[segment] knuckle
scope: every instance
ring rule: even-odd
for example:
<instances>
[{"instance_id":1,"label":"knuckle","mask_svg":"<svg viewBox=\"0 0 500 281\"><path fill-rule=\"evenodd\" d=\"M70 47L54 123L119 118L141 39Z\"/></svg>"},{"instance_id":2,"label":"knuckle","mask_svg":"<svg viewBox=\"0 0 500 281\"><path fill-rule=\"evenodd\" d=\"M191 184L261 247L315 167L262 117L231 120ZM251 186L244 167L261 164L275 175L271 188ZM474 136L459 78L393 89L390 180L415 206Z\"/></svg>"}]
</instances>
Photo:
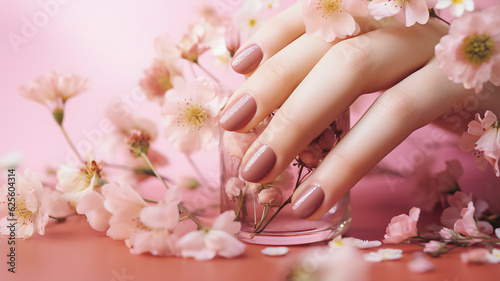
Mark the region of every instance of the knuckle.
<instances>
[{"instance_id":1,"label":"knuckle","mask_svg":"<svg viewBox=\"0 0 500 281\"><path fill-rule=\"evenodd\" d=\"M401 123L409 125L413 124L412 128L413 127L417 128L422 126L426 124L416 123L423 119L427 118L420 118L421 112L419 102L416 96L405 90L400 87L394 87L389 91L381 95L382 103L386 105L388 115L393 117L397 119Z\"/></svg>"},{"instance_id":2,"label":"knuckle","mask_svg":"<svg viewBox=\"0 0 500 281\"><path fill-rule=\"evenodd\" d=\"M349 71L353 71L358 74L368 74L371 70L373 66L374 56L369 45L369 40L362 38L364 37L357 37L345 40L344 40L336 44L329 52L332 55L326 56L330 61L331 64L339 66L342 70Z\"/></svg>"}]
</instances>

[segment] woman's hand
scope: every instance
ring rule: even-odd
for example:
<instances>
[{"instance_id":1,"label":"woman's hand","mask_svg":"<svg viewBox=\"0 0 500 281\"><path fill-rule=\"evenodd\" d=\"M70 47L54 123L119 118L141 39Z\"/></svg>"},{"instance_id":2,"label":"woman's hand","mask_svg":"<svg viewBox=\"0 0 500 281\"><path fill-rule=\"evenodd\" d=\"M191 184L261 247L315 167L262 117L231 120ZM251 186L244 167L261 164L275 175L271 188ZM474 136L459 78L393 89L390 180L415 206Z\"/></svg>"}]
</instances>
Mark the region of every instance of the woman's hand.
<instances>
[{"instance_id":1,"label":"woman's hand","mask_svg":"<svg viewBox=\"0 0 500 281\"><path fill-rule=\"evenodd\" d=\"M358 36L328 43L315 36L306 35L300 5L296 4L267 22L240 50L233 59L233 69L240 73L250 75L249 79L237 90L227 103L220 120L223 128L232 131L245 132L250 130L275 110L279 109L266 129L247 151L242 163L241 175L245 180L253 182L269 182L280 174L303 149L354 102L361 94L385 90L360 120L327 156L316 170L294 193L292 203L293 212L297 217L317 219L325 213L373 167L415 130L435 120L457 102L474 92L448 80L434 60L434 47L447 32L447 26L434 18L424 25L418 24L408 28L395 20L390 19L379 22L369 18L357 18L362 31Z\"/></svg>"}]
</instances>

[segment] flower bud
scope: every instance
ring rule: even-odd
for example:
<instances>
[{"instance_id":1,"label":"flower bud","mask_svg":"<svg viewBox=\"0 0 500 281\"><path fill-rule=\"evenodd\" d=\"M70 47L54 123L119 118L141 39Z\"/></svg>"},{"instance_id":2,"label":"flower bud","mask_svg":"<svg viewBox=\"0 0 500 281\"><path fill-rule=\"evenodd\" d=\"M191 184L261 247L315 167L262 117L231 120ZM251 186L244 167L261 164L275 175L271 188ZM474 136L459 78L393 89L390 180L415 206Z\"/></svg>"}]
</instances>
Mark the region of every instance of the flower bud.
<instances>
[{"instance_id":1,"label":"flower bud","mask_svg":"<svg viewBox=\"0 0 500 281\"><path fill-rule=\"evenodd\" d=\"M226 47L229 52L231 57L233 57L240 46L240 35L238 31L234 26L230 24L230 25L227 26L225 38Z\"/></svg>"},{"instance_id":2,"label":"flower bud","mask_svg":"<svg viewBox=\"0 0 500 281\"><path fill-rule=\"evenodd\" d=\"M280 189L276 187L269 187L271 188L263 189L258 195L258 199L260 204L264 205L268 205L272 207L276 206L280 206L283 200L283 198L282 193Z\"/></svg>"},{"instance_id":3,"label":"flower bud","mask_svg":"<svg viewBox=\"0 0 500 281\"><path fill-rule=\"evenodd\" d=\"M135 157L138 157L144 154L146 155L149 149L149 145L150 137L142 131L140 130L133 129L129 138L128 143L130 151L134 154Z\"/></svg>"},{"instance_id":4,"label":"flower bud","mask_svg":"<svg viewBox=\"0 0 500 281\"><path fill-rule=\"evenodd\" d=\"M226 194L231 200L235 199L239 197L241 193L241 189L244 187L245 183L238 178L236 177L231 177L227 182L225 186L225 190Z\"/></svg>"}]
</instances>

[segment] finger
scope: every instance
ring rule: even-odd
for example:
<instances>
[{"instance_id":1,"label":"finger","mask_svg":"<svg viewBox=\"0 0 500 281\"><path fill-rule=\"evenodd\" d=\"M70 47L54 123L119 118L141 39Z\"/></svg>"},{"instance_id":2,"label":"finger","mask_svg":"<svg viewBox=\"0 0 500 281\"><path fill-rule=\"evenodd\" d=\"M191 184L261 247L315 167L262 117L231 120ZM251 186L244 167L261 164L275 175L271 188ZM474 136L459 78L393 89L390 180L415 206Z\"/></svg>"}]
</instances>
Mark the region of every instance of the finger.
<instances>
[{"instance_id":1,"label":"finger","mask_svg":"<svg viewBox=\"0 0 500 281\"><path fill-rule=\"evenodd\" d=\"M304 34L268 60L251 76L244 82L227 103L227 105L221 114L220 123L223 129L231 131L237 131L241 132L248 131L260 122L283 103L314 66L321 58L337 41L328 43L315 36Z\"/></svg>"},{"instance_id":2,"label":"finger","mask_svg":"<svg viewBox=\"0 0 500 281\"><path fill-rule=\"evenodd\" d=\"M450 82L434 60L430 64L414 73L381 95L360 120L327 156L311 176L298 188L293 196L292 208L295 215L302 218L316 219L322 216L372 168L415 130L435 120L456 102L472 92L471 90L465 90L462 85Z\"/></svg>"},{"instance_id":3,"label":"finger","mask_svg":"<svg viewBox=\"0 0 500 281\"><path fill-rule=\"evenodd\" d=\"M425 64L433 55L433 47L444 33L445 29L439 30L440 25L433 28L426 26L415 26L411 28L403 28L395 27L380 29L357 37L342 41L329 50L291 95L276 113L269 125L248 151L243 160L241 175L245 180L253 182L269 182L280 174L298 154L334 120L347 109L352 102L363 92L386 88L394 84L408 74ZM257 159L263 154L262 160Z\"/></svg>"},{"instance_id":4,"label":"finger","mask_svg":"<svg viewBox=\"0 0 500 281\"><path fill-rule=\"evenodd\" d=\"M261 62L265 61L305 32L305 27L302 16L301 8L298 2L269 20L242 46L232 59L231 65L234 71L241 74L249 74L256 69Z\"/></svg>"}]
</instances>

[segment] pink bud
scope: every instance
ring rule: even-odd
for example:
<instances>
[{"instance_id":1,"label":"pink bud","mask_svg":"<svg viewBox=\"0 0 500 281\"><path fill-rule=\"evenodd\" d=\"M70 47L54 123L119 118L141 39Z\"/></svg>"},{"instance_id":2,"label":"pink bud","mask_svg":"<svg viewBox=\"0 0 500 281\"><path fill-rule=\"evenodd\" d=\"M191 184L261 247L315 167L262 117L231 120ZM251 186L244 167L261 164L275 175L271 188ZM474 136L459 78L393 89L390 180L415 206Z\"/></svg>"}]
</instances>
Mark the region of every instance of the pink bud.
<instances>
[{"instance_id":1,"label":"pink bud","mask_svg":"<svg viewBox=\"0 0 500 281\"><path fill-rule=\"evenodd\" d=\"M241 193L241 189L243 188L244 184L245 183L238 178L236 177L231 177L227 182L225 186L225 191L230 200L237 198Z\"/></svg>"},{"instance_id":2,"label":"pink bud","mask_svg":"<svg viewBox=\"0 0 500 281\"><path fill-rule=\"evenodd\" d=\"M239 49L240 45L240 35L237 29L231 24L227 26L225 39L226 45L227 50L230 52L231 56L232 58L238 49Z\"/></svg>"},{"instance_id":3,"label":"pink bud","mask_svg":"<svg viewBox=\"0 0 500 281\"><path fill-rule=\"evenodd\" d=\"M258 199L260 204L272 206L280 206L283 200L283 198L282 193L280 189L275 187L269 187L271 188L263 189L258 195Z\"/></svg>"}]
</instances>

